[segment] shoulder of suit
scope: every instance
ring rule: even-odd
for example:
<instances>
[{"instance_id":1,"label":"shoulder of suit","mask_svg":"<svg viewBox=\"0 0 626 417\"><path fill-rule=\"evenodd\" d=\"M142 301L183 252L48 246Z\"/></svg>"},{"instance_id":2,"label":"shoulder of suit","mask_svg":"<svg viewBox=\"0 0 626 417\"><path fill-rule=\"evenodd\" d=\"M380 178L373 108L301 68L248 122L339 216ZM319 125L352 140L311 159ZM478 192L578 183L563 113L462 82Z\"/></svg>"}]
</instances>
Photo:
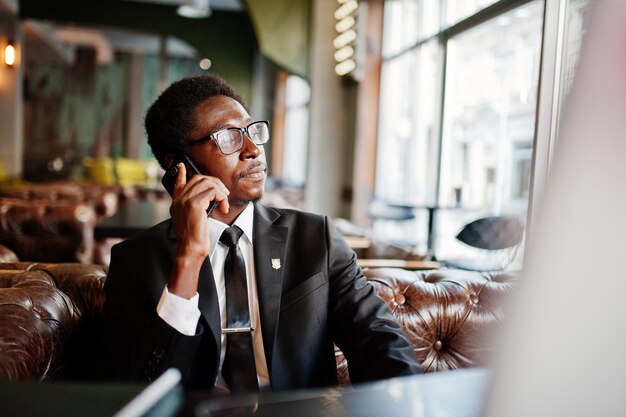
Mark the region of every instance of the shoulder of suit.
<instances>
[{"instance_id":1,"label":"shoulder of suit","mask_svg":"<svg viewBox=\"0 0 626 417\"><path fill-rule=\"evenodd\" d=\"M306 219L312 221L319 221L324 222L327 216L325 216L296 209L290 208L282 208L266 206L262 204L257 205L257 209L262 210L269 211L273 211L286 220Z\"/></svg>"},{"instance_id":2,"label":"shoulder of suit","mask_svg":"<svg viewBox=\"0 0 626 417\"><path fill-rule=\"evenodd\" d=\"M124 240L117 245L126 247L135 246L141 246L150 245L157 241L166 239L171 227L171 219L168 219L132 236Z\"/></svg>"}]
</instances>

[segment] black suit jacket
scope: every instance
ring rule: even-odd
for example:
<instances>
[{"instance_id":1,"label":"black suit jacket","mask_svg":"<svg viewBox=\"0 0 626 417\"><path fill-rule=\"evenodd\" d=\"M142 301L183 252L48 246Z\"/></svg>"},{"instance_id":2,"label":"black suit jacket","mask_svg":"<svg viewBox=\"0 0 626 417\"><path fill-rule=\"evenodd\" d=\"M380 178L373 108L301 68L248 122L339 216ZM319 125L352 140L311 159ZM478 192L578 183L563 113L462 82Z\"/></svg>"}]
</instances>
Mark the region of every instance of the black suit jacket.
<instances>
[{"instance_id":1,"label":"black suit jacket","mask_svg":"<svg viewBox=\"0 0 626 417\"><path fill-rule=\"evenodd\" d=\"M279 390L335 385L337 380L333 341L343 351L348 361L350 376L352 383L418 373L419 368L412 348L391 316L385 303L375 295L373 287L368 284L356 262L356 257L327 217L291 210L274 209L256 203L253 234L254 256L264 347L272 389ZM113 247L105 300L107 369L119 378L152 380L170 366L180 368L186 387L212 387L216 379L220 354L220 323L216 289L209 258L202 267L198 290L201 315L195 336L182 335L164 322L156 313L156 306L172 269L177 243L176 235L168 220ZM280 259L280 268L273 267L272 259Z\"/></svg>"}]
</instances>

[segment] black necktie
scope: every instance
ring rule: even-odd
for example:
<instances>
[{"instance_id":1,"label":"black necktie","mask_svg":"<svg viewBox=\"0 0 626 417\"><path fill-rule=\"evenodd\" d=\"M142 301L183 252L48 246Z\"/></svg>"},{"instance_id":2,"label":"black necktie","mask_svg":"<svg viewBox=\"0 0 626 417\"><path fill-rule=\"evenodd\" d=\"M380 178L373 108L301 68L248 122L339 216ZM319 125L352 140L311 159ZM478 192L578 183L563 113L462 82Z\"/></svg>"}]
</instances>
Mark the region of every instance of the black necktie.
<instances>
[{"instance_id":1,"label":"black necktie","mask_svg":"<svg viewBox=\"0 0 626 417\"><path fill-rule=\"evenodd\" d=\"M244 259L237 243L243 232L239 227L235 226L225 229L220 238L220 242L224 243L229 249L224 266L226 302L227 328L222 330L227 336L226 350L222 372L223 377L233 393L258 391L258 383L252 343L252 331L249 311L246 272Z\"/></svg>"}]
</instances>

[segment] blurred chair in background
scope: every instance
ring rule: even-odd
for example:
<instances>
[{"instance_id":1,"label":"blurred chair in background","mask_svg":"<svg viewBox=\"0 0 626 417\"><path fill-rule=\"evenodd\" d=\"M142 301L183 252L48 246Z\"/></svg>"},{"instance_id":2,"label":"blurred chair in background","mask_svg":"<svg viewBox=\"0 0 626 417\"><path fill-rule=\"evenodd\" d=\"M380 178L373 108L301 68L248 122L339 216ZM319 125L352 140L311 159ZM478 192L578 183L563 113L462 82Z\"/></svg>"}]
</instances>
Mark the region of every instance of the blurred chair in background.
<instances>
[{"instance_id":1,"label":"blurred chair in background","mask_svg":"<svg viewBox=\"0 0 626 417\"><path fill-rule=\"evenodd\" d=\"M476 249L474 256L460 259L439 259L444 265L455 268L476 271L498 271L506 269L515 257L524 235L524 226L519 218L510 216L488 216L473 221L465 225L455 238L461 242Z\"/></svg>"},{"instance_id":2,"label":"blurred chair in background","mask_svg":"<svg viewBox=\"0 0 626 417\"><path fill-rule=\"evenodd\" d=\"M117 178L117 182L122 185L146 185L148 181L148 165L146 161L120 157L115 160L114 167L115 165L115 173Z\"/></svg>"},{"instance_id":3,"label":"blurred chair in background","mask_svg":"<svg viewBox=\"0 0 626 417\"><path fill-rule=\"evenodd\" d=\"M39 262L68 262L89 263L93 262L94 246L94 228L97 218L93 207L86 203L78 201L62 200L24 200L12 198L0 198L0 243L13 251L21 260Z\"/></svg>"},{"instance_id":4,"label":"blurred chair in background","mask_svg":"<svg viewBox=\"0 0 626 417\"><path fill-rule=\"evenodd\" d=\"M113 160L107 157L103 158L99 158L85 157L83 160L83 165L86 179L100 184L111 185L115 183L115 177Z\"/></svg>"},{"instance_id":5,"label":"blurred chair in background","mask_svg":"<svg viewBox=\"0 0 626 417\"><path fill-rule=\"evenodd\" d=\"M368 205L367 210L368 215L372 221L382 220L399 223L407 222L415 219L415 214L414 207L409 205L391 204L382 200L376 199L372 199ZM395 238L392 239L387 239L393 244L409 248L415 248L417 244L417 239Z\"/></svg>"}]
</instances>

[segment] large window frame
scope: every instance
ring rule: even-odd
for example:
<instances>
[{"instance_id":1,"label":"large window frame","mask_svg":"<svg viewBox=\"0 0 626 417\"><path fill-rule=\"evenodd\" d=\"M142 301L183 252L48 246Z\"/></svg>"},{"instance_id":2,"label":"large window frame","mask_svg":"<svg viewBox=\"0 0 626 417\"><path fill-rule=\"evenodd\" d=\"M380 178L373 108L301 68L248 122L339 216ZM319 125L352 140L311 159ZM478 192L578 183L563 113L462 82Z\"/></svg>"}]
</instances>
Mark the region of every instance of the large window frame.
<instances>
[{"instance_id":1,"label":"large window frame","mask_svg":"<svg viewBox=\"0 0 626 417\"><path fill-rule=\"evenodd\" d=\"M439 69L431 75L437 90L434 94L429 93L431 103L436 112L435 119L429 121L429 128L423 132L418 145L408 143L405 149L387 149L381 139L390 127L381 114L381 127L379 131L379 162L377 172L376 198L385 200L395 204L410 204L429 210L416 210L416 220L395 228L388 222L375 221L373 226L375 234L393 234L404 233L402 240L411 241L405 236L420 236L412 242L421 253L432 249L436 250L437 224L448 222L449 213L437 212L438 207L451 205L449 201L442 201L441 191L442 171L442 158L444 143L444 122L447 73L450 42L479 27L531 2L541 2L541 0L508 0L499 2L478 1L473 4L461 3L465 8L460 15L451 17L444 7L438 10L429 9L432 4L424 2L416 2L418 10L414 11L415 16L428 15L431 19L438 16L439 22L457 22L449 26L445 23L441 23L441 29L437 31L430 25L421 33L413 33L414 42L401 48L392 49L390 54L383 53L383 80L381 84L382 89L391 77L384 73L392 67L393 62L405 59L435 44L438 51L430 56L437 56ZM408 193L404 190L394 190L384 178L389 171L385 166L385 159L393 159L385 154L394 151L399 164L391 166L397 170L408 164L397 158L404 153L405 159L413 154L413 148L420 148L422 153L414 153L422 159L413 164L420 167L428 180L422 180L420 195L412 200L401 201ZM407 185L414 188L418 177L415 173L409 174L407 169ZM432 233L424 233L423 229L428 222L433 226ZM392 102L385 104L385 95L380 109L388 109ZM454 236L454 230L446 226L445 234ZM418 113L423 115L427 109L424 105ZM394 123L391 127L396 128L403 123ZM476 213L467 213L467 217L476 216ZM413 119L420 119L416 113ZM416 63L418 58L413 58Z\"/></svg>"},{"instance_id":2,"label":"large window frame","mask_svg":"<svg viewBox=\"0 0 626 417\"><path fill-rule=\"evenodd\" d=\"M516 190L521 202L526 198L526 240L532 237L532 220L540 209L541 196L548 176L554 155L561 111L576 66L577 48L584 33L586 14L590 9L593 0L543 0L543 19L534 129L531 150L526 149L527 136L523 145L513 150L521 176L530 168L530 177L524 180L528 183L527 196L520 194L520 189ZM439 149L436 154L436 167L431 168L435 173L430 197L422 199L423 205L437 206L440 201L442 151L447 69L448 42L456 36L529 3L534 0L501 0L488 5L487 0L476 0L474 5L485 5L483 9L435 33L429 24L430 34L416 40L415 31L411 32L412 37L399 48L382 56L383 67L390 61L416 50L428 43L436 42L440 50L440 61L441 73L437 80L438 98L433 103L439 110L439 119L433 126L432 135L437 137ZM383 224L382 228L396 233L400 230L417 234L418 228L414 225L406 224L399 228L391 228ZM377 167L377 184L374 198L380 198L379 191L384 185L379 178L379 167ZM445 11L428 11L429 17L438 16L441 23L445 18ZM424 224L423 215L418 209L415 216ZM412 13L404 13L402 25L406 25L407 16ZM381 110L379 125L385 126ZM381 92L386 87L384 78L381 83ZM521 179L516 177L511 182L520 184ZM383 131L379 129L379 145ZM429 222L437 224L432 217ZM384 93L380 93L384 104ZM427 7L432 8L432 2ZM377 229L374 222L375 234ZM419 235L424 236L423 230Z\"/></svg>"}]
</instances>

